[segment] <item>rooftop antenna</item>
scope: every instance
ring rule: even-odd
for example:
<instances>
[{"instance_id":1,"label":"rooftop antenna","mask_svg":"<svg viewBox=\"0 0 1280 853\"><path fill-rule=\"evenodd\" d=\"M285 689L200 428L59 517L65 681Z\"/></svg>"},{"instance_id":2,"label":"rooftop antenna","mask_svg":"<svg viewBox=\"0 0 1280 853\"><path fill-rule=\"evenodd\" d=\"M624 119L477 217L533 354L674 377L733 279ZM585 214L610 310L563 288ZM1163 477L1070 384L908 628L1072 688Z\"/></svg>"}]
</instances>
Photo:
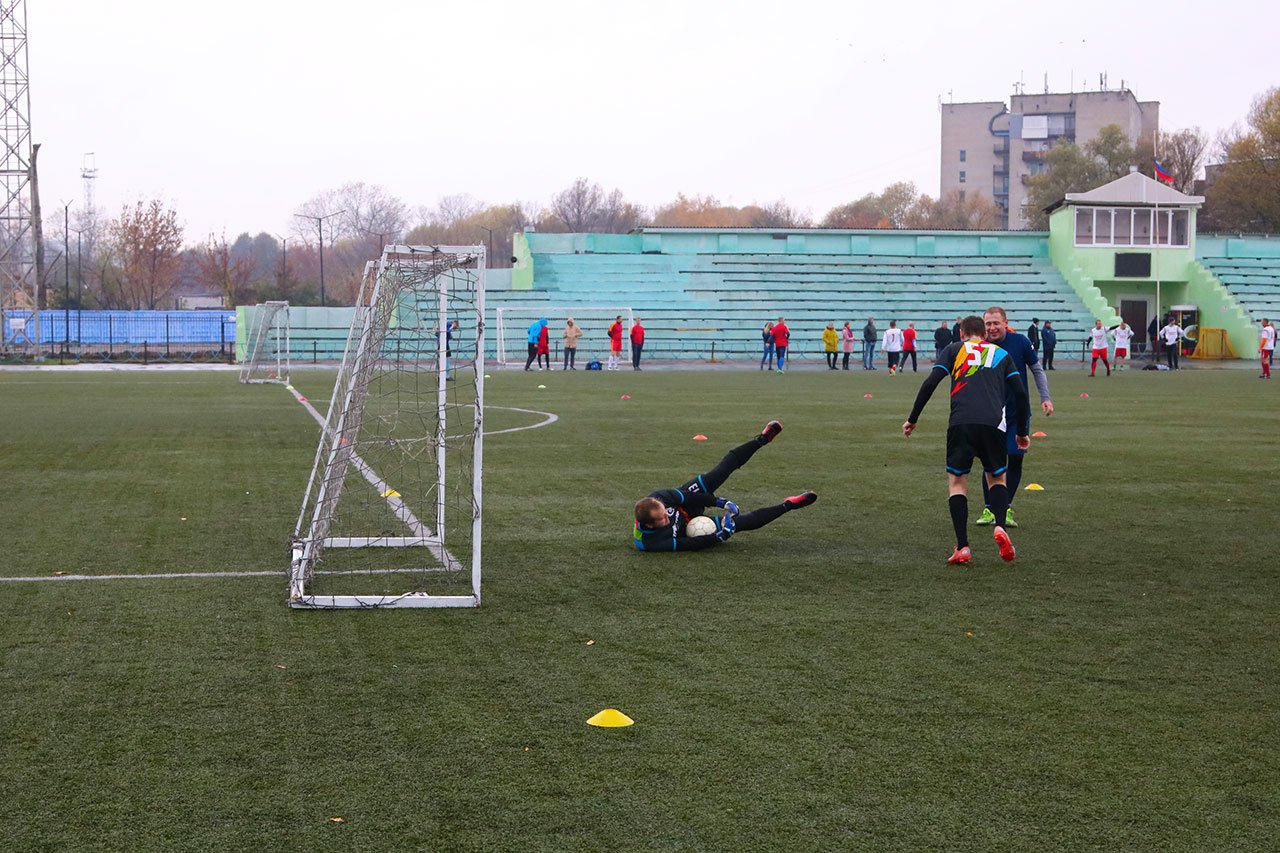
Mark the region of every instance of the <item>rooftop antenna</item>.
<instances>
[{"instance_id":1,"label":"rooftop antenna","mask_svg":"<svg viewBox=\"0 0 1280 853\"><path fill-rule=\"evenodd\" d=\"M1044 74L1044 93L1045 95L1049 94L1049 86L1047 70Z\"/></svg>"}]
</instances>

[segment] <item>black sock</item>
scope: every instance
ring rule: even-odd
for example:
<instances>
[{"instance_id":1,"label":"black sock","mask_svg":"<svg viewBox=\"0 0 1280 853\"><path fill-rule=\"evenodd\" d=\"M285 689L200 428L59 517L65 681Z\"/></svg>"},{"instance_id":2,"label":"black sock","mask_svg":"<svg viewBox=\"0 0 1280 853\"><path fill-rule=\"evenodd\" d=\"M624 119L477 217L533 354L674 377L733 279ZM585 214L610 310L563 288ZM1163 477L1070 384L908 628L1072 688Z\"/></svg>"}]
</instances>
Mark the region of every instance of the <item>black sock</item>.
<instances>
[{"instance_id":1,"label":"black sock","mask_svg":"<svg viewBox=\"0 0 1280 853\"><path fill-rule=\"evenodd\" d=\"M995 518L995 525L1003 527L1007 522L1007 513L1009 506L1009 493L1006 484L997 484L990 487L990 492L991 508Z\"/></svg>"},{"instance_id":2,"label":"black sock","mask_svg":"<svg viewBox=\"0 0 1280 853\"><path fill-rule=\"evenodd\" d=\"M1013 499L1018 492L1023 472L1024 455L1010 454L1008 458L1008 467L1006 473L1007 497L1007 503L1011 507Z\"/></svg>"},{"instance_id":3,"label":"black sock","mask_svg":"<svg viewBox=\"0 0 1280 853\"><path fill-rule=\"evenodd\" d=\"M957 548L968 547L967 528L968 521L967 516L968 512L967 495L951 495L949 499L949 507L957 541Z\"/></svg>"}]
</instances>

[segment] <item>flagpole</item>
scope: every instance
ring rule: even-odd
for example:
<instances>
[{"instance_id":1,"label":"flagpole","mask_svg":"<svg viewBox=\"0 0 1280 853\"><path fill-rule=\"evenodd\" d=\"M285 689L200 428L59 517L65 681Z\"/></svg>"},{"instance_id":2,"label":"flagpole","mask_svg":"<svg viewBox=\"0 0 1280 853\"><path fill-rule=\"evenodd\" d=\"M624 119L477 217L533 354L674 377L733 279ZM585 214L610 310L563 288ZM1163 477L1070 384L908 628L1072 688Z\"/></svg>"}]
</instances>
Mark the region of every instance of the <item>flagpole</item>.
<instances>
[{"instance_id":1,"label":"flagpole","mask_svg":"<svg viewBox=\"0 0 1280 853\"><path fill-rule=\"evenodd\" d=\"M1153 232L1155 263L1156 295L1156 304L1155 309L1158 318L1162 319L1161 308L1161 285L1159 263L1160 258L1159 243L1159 205L1157 196L1155 200L1155 218ZM1158 164L1158 146L1159 134L1157 130L1153 142L1153 160L1156 167L1162 172L1164 168ZM1155 357L1155 342L1151 342L1153 361ZM1162 328L1164 324L1157 324ZM1156 179L1159 185L1158 175Z\"/></svg>"}]
</instances>

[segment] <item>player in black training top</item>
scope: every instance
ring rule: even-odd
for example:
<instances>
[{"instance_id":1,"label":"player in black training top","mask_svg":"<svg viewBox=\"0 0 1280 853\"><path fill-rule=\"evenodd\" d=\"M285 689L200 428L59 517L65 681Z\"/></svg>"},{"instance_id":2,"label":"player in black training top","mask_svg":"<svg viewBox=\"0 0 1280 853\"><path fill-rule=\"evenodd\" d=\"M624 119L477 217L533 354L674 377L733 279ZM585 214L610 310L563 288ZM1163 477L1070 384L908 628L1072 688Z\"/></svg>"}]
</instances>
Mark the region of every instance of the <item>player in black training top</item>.
<instances>
[{"instance_id":1,"label":"player in black training top","mask_svg":"<svg viewBox=\"0 0 1280 853\"><path fill-rule=\"evenodd\" d=\"M636 503L633 543L638 550L648 552L692 551L707 548L728 540L737 531L752 530L765 526L787 512L810 505L818 499L813 490L787 498L782 503L741 514L736 503L714 495L731 474L747 462L760 448L769 443L783 430L782 424L775 420L769 422L758 436L729 451L715 468L692 479L677 489L665 489L654 491ZM685 528L691 518L702 515L712 506L725 509L727 514L716 520L717 528L713 533L701 536L685 536Z\"/></svg>"},{"instance_id":2,"label":"player in black training top","mask_svg":"<svg viewBox=\"0 0 1280 853\"><path fill-rule=\"evenodd\" d=\"M1011 357L1005 350L981 339L985 329L983 318L971 315L961 321L962 340L946 347L921 387L911 413L902 428L904 435L909 437L932 393L945 375L951 375L951 409L947 435L946 469L949 481L949 507L957 540L956 549L948 560L950 564L969 563L971 556L967 534L967 477L975 457L982 462L991 508L996 517L994 535L1002 560L1013 561L1016 553L1005 528L1009 497L1006 484L1007 456L1005 430L1006 392L1012 394L1015 403L1011 408L1018 420L1016 436L1017 446L1025 450L1030 444L1027 434L1029 426L1028 394Z\"/></svg>"}]
</instances>

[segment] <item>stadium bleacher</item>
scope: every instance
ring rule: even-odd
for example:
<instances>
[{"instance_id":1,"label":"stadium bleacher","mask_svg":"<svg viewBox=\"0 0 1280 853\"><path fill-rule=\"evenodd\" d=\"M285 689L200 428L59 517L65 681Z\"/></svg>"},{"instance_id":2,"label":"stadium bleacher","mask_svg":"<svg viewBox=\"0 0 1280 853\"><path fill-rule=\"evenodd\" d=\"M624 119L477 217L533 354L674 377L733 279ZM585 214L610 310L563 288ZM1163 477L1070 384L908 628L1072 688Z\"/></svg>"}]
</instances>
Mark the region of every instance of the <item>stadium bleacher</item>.
<instances>
[{"instance_id":1,"label":"stadium bleacher","mask_svg":"<svg viewBox=\"0 0 1280 853\"><path fill-rule=\"evenodd\" d=\"M1201 264L1211 271L1234 296L1255 322L1260 322L1262 318L1280 319L1280 257L1264 257L1202 257L1198 259Z\"/></svg>"},{"instance_id":2,"label":"stadium bleacher","mask_svg":"<svg viewBox=\"0 0 1280 853\"><path fill-rule=\"evenodd\" d=\"M646 326L646 357L704 358L715 357L751 357L759 354L762 324L784 315L792 331L792 355L803 358L821 358L821 333L827 322L850 322L859 338L868 317L874 317L880 333L895 319L901 328L914 321L924 353L932 352L932 331L944 320L949 327L958 315L977 312L994 303L1005 306L1013 326L1024 331L1033 317L1053 321L1063 353L1083 338L1095 319L1047 257L1031 255L944 255L709 252L563 251L557 243L555 252L532 248L533 290L491 290L487 296L489 308L508 307L629 305ZM589 328L583 352L593 353L602 340Z\"/></svg>"}]
</instances>

